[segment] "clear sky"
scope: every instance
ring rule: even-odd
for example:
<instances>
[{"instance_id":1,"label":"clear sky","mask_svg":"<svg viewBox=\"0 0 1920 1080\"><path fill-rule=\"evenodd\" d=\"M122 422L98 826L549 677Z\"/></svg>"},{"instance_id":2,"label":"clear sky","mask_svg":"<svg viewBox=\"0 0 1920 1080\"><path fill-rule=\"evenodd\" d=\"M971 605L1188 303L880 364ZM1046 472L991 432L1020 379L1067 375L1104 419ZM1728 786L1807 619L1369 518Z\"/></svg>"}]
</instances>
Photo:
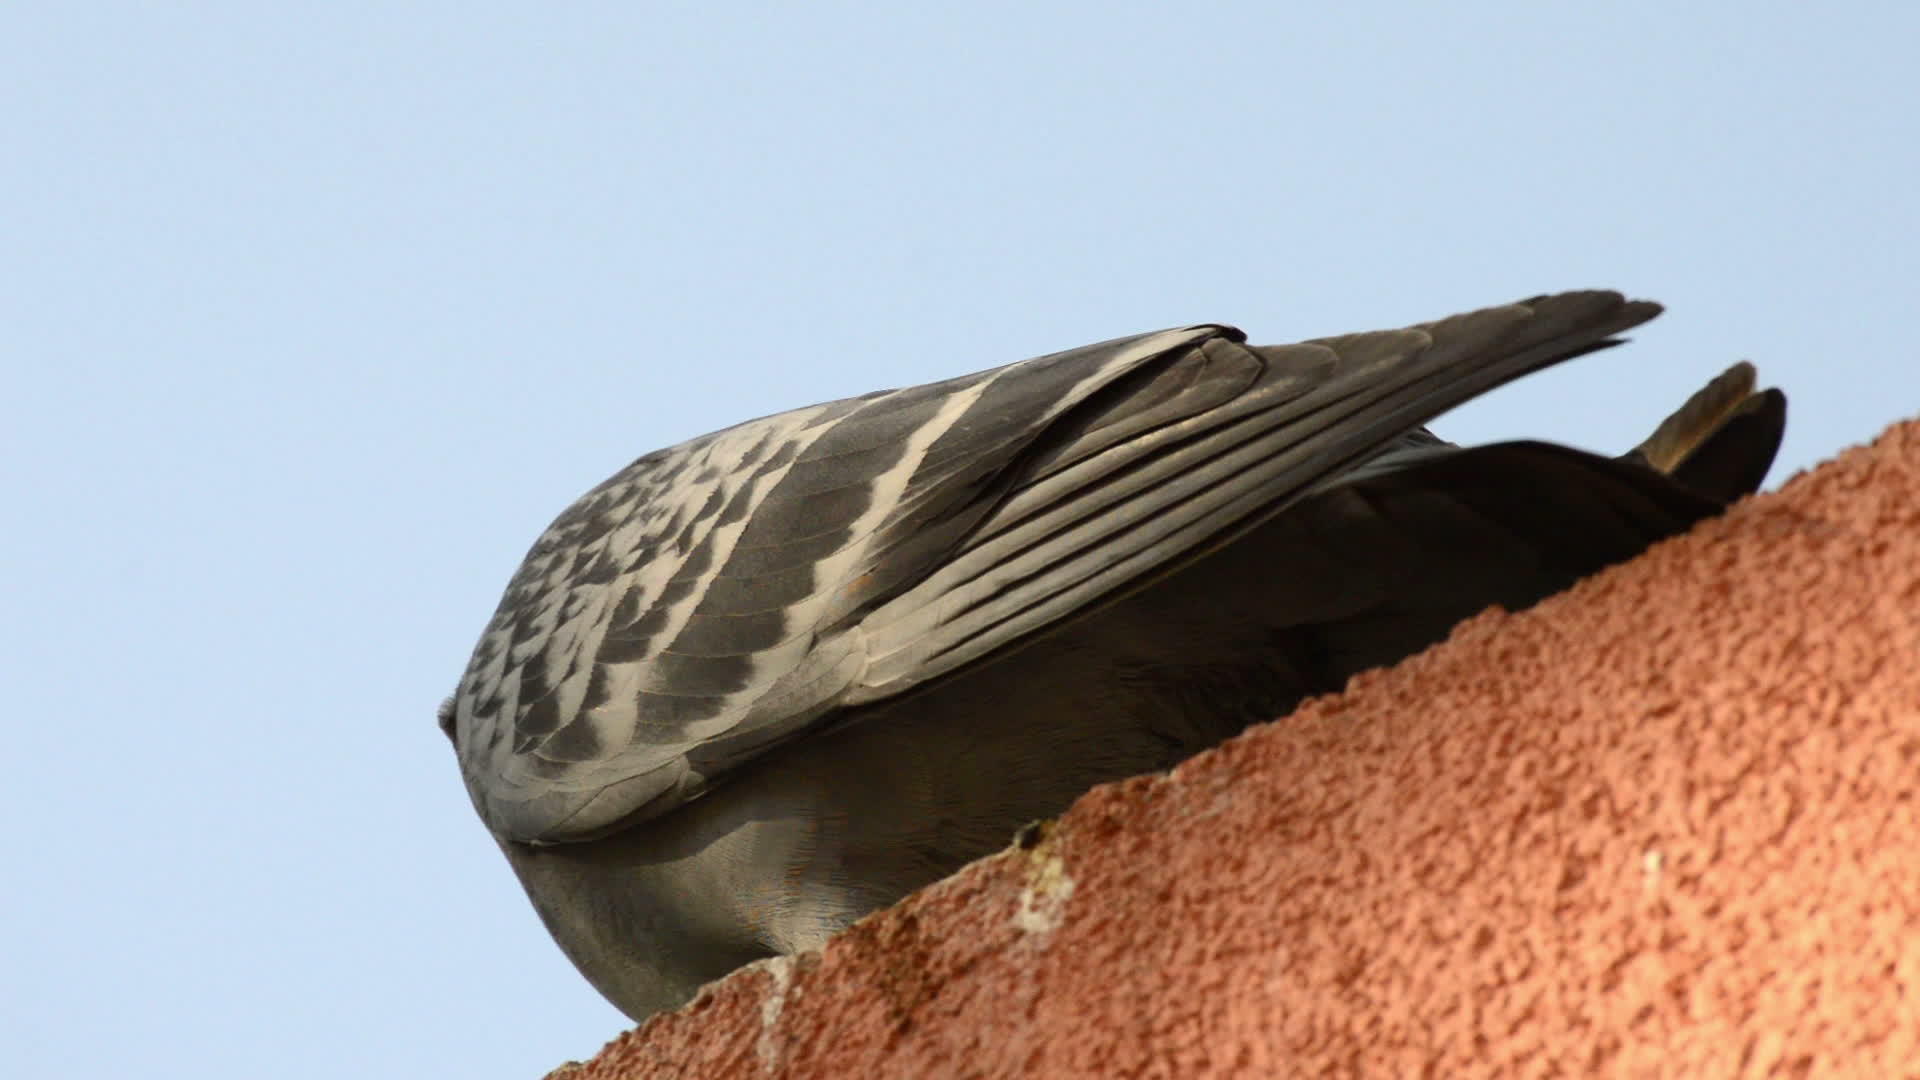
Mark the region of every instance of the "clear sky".
<instances>
[{"instance_id":1,"label":"clear sky","mask_svg":"<svg viewBox=\"0 0 1920 1080\"><path fill-rule=\"evenodd\" d=\"M1617 451L1724 364L1751 357L1793 400L1781 478L1920 410L1912 326L1920 277L1920 8L1908 3L922 4L83 3L18 0L0 7L0 480L5 486L5 730L14 806L0 907L0 1073L13 1076L534 1077L625 1026L560 957L472 812L434 716L520 555L554 512L635 455L746 417L869 389L924 381L1129 332L1196 321L1234 321L1262 342L1389 326L1565 287L1614 286L1670 306L1633 344L1536 377L1445 418L1439 432L1462 442L1531 435Z\"/></svg>"}]
</instances>

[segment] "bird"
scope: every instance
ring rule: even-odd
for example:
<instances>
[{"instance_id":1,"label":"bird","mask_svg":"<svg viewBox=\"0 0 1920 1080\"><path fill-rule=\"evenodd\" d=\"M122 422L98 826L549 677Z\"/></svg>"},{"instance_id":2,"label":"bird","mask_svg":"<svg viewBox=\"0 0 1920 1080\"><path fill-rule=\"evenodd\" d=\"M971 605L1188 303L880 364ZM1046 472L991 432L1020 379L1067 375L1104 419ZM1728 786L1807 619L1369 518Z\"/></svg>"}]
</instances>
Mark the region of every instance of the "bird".
<instances>
[{"instance_id":1,"label":"bird","mask_svg":"<svg viewBox=\"0 0 1920 1080\"><path fill-rule=\"evenodd\" d=\"M636 1022L685 1003L705 984L759 959L817 949L842 928L985 855L1100 783L1155 772L1443 639L1456 623L1493 605L1520 610L1721 511L1763 483L1785 428L1785 397L1743 360L1712 379L1634 448L1615 458L1538 440L1456 447L1425 428L1434 417L1511 379L1619 344L1661 306L1600 290L1554 293L1401 328L1255 347L1232 326L1203 324L1119 338L938 382L837 400L748 421L638 458L560 513L518 567L441 716L473 804L559 948L602 995Z\"/></svg>"}]
</instances>

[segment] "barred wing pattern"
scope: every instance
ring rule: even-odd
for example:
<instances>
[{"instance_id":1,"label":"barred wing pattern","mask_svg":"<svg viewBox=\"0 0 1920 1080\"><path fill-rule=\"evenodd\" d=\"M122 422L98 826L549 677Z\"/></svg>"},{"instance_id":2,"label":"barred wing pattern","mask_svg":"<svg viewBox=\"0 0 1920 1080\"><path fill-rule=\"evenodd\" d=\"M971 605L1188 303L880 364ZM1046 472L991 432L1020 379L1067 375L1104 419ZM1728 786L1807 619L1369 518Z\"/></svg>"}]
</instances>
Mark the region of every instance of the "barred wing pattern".
<instances>
[{"instance_id":1,"label":"barred wing pattern","mask_svg":"<svg viewBox=\"0 0 1920 1080\"><path fill-rule=\"evenodd\" d=\"M692 799L733 767L823 721L829 710L897 695L1059 624L1202 554L1388 447L1432 439L1418 429L1431 416L1526 372L1612 344L1609 336L1653 317L1658 305L1599 292L1558 294L1404 329L1253 348L1232 328L1205 325L1117 340L934 384L838 401L760 419L643 457L569 508L535 544L483 636L453 701L452 723L470 793L496 834L532 843L586 839Z\"/></svg>"},{"instance_id":2,"label":"barred wing pattern","mask_svg":"<svg viewBox=\"0 0 1920 1080\"><path fill-rule=\"evenodd\" d=\"M712 773L807 724L860 678L857 633L833 633L863 601L922 573L986 512L1011 458L1059 415L1130 369L1223 330L1201 326L1108 342L939 383L837 401L765 417L644 456L567 508L533 545L482 636L453 701L454 734L467 784L484 819L499 834L527 841L585 838L640 810L658 813L697 794Z\"/></svg>"}]
</instances>

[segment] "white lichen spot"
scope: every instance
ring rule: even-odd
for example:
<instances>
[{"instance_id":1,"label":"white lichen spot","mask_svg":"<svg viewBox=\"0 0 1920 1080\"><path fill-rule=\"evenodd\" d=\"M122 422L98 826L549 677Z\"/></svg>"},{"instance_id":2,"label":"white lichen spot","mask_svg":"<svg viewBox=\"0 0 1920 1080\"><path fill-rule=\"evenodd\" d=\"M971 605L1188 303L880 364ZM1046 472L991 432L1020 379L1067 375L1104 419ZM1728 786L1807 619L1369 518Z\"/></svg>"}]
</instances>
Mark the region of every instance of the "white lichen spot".
<instances>
[{"instance_id":1,"label":"white lichen spot","mask_svg":"<svg viewBox=\"0 0 1920 1080\"><path fill-rule=\"evenodd\" d=\"M1643 895L1647 900L1652 900L1660 893L1664 860L1664 853L1657 849L1648 849L1642 855Z\"/></svg>"},{"instance_id":2,"label":"white lichen spot","mask_svg":"<svg viewBox=\"0 0 1920 1080\"><path fill-rule=\"evenodd\" d=\"M1066 908L1075 888L1075 882L1067 873L1064 860L1043 846L1029 854L1027 884L1022 890L1013 920L1015 926L1026 933L1038 935L1049 934L1063 922Z\"/></svg>"},{"instance_id":3,"label":"white lichen spot","mask_svg":"<svg viewBox=\"0 0 1920 1080\"><path fill-rule=\"evenodd\" d=\"M755 1049L764 1072L773 1073L780 1071L780 1045L778 1027L791 984L795 957L783 954L766 959L755 965L770 975L771 985L761 1003L761 1028Z\"/></svg>"}]
</instances>

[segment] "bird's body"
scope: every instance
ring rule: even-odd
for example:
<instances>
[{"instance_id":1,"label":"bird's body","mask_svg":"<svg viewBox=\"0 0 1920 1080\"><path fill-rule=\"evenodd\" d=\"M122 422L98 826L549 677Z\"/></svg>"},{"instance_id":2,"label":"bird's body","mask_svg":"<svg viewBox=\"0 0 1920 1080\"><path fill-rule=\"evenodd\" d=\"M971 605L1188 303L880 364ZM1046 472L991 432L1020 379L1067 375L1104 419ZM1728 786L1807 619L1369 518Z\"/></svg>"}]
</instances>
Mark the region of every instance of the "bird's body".
<instances>
[{"instance_id":1,"label":"bird's body","mask_svg":"<svg viewBox=\"0 0 1920 1080\"><path fill-rule=\"evenodd\" d=\"M1536 442L1453 448L1420 428L1432 416L1520 374L1600 348L1659 309L1609 293L1569 293L1481 311L1421 327L1254 349L1225 327L1195 327L1109 342L940 383L816 406L750 422L643 458L571 507L537 543L503 599L445 716L476 804L557 941L603 994L637 1019L685 1000L700 984L759 957L816 947L840 928L1002 845L1023 823L1058 812L1093 784L1166 767L1359 672L1417 652L1490 603L1520 608L1711 514L1760 483L1779 439L1785 402L1740 364L1702 391L1637 450L1618 460Z\"/></svg>"}]
</instances>

